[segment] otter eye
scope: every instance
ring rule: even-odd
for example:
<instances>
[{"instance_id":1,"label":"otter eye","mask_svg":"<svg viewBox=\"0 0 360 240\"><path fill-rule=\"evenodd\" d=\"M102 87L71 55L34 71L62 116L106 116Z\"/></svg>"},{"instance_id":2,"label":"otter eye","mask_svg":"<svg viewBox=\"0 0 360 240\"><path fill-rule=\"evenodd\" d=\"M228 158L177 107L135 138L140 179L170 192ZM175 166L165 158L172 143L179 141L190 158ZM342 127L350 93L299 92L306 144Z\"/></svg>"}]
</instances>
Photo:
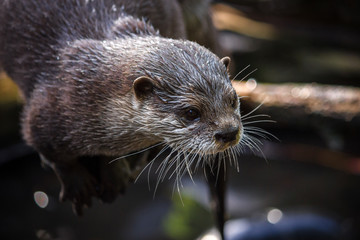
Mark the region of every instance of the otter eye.
<instances>
[{"instance_id":1,"label":"otter eye","mask_svg":"<svg viewBox=\"0 0 360 240\"><path fill-rule=\"evenodd\" d=\"M193 108L190 108L186 110L184 114L184 118L188 121L194 121L199 119L200 117L200 113L197 109Z\"/></svg>"}]
</instances>

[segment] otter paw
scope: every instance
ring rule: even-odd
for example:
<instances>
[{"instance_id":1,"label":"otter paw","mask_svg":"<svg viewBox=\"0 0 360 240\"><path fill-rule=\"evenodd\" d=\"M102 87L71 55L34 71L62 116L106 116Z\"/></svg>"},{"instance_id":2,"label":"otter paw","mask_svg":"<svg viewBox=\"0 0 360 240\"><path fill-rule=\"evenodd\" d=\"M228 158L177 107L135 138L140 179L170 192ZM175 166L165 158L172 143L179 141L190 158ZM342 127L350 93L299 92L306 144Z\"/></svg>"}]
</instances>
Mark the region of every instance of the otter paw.
<instances>
[{"instance_id":1,"label":"otter paw","mask_svg":"<svg viewBox=\"0 0 360 240\"><path fill-rule=\"evenodd\" d=\"M87 169L80 165L68 165L70 166L55 167L55 171L59 179L61 184L60 201L64 201L68 200L72 202L73 206L73 211L78 215L82 215L83 211L83 207L91 207L91 200L92 196L97 196L98 194L96 190L98 185L96 178L89 173Z\"/></svg>"},{"instance_id":2,"label":"otter paw","mask_svg":"<svg viewBox=\"0 0 360 240\"><path fill-rule=\"evenodd\" d=\"M124 194L125 190L131 179L131 172L129 167L126 161L123 160L108 164L108 161L102 161L100 167L100 176L99 180L100 184L100 189L99 198L104 202L110 203L114 201L119 193Z\"/></svg>"}]
</instances>

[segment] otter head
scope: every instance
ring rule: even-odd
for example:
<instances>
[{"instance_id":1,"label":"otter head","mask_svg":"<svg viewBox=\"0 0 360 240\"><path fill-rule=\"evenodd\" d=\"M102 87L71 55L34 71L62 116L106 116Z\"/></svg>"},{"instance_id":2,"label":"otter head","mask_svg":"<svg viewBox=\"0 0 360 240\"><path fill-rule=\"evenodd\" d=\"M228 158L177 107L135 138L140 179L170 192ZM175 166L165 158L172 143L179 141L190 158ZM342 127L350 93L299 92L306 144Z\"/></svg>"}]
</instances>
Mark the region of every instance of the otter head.
<instances>
[{"instance_id":1,"label":"otter head","mask_svg":"<svg viewBox=\"0 0 360 240\"><path fill-rule=\"evenodd\" d=\"M151 120L144 123L146 129L166 144L176 150L202 156L211 155L224 151L238 144L242 136L243 131L239 109L239 99L232 85L228 75L228 67L231 59L227 57L220 59L206 49L192 42L168 40L167 49L161 49L150 55L144 75L137 78L133 83L134 94L139 104L148 103L147 114L152 115Z\"/></svg>"}]
</instances>

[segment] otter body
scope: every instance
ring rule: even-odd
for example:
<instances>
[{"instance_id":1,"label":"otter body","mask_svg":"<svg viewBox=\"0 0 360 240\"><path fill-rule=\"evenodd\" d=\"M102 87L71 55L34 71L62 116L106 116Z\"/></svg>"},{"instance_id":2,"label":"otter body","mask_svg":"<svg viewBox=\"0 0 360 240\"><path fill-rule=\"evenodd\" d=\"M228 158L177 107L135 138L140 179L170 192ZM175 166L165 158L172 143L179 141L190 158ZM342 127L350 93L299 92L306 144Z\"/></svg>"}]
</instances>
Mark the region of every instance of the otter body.
<instances>
[{"instance_id":1,"label":"otter body","mask_svg":"<svg viewBox=\"0 0 360 240\"><path fill-rule=\"evenodd\" d=\"M89 205L92 195L108 201L125 187L131 176L128 166L113 167L105 161L137 151L158 143L162 143L178 151L205 156L213 155L225 151L239 142L242 132L237 97L227 74L228 58L220 59L208 50L193 42L173 39L186 37L181 11L176 1L160 0L152 1L112 0L70 0L48 1L28 0L12 1L2 0L0 14L0 37L0 65L19 86L25 99L22 127L24 139L39 152L44 163L53 168L62 185L61 198L73 201L76 210L79 214L83 205ZM101 163L95 173L82 163L94 158L100 159Z\"/></svg>"}]
</instances>

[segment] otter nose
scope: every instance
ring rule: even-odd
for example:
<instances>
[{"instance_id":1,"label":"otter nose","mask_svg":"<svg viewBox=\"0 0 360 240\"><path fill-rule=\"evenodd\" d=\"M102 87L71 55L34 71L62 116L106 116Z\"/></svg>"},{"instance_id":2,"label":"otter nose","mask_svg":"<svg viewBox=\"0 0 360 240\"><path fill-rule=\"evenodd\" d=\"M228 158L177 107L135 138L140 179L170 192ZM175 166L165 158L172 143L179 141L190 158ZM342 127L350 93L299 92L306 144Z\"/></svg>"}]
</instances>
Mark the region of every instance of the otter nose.
<instances>
[{"instance_id":1,"label":"otter nose","mask_svg":"<svg viewBox=\"0 0 360 240\"><path fill-rule=\"evenodd\" d=\"M214 135L216 140L221 142L226 143L236 140L237 136L239 132L239 127L231 127L224 130L222 130L215 133L215 135Z\"/></svg>"}]
</instances>

